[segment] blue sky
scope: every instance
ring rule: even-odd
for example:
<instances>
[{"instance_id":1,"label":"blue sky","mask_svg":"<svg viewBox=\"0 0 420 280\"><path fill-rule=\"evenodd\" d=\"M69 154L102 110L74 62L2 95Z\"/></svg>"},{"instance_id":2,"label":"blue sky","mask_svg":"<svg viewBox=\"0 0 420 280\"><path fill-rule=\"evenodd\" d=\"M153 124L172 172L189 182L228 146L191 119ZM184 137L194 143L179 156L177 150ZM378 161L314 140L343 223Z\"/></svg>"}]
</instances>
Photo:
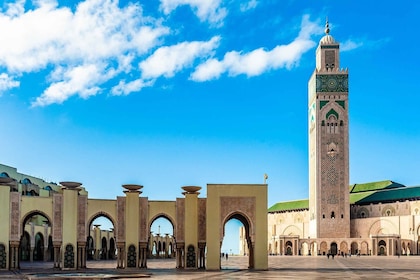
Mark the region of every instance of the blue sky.
<instances>
[{"instance_id":1,"label":"blue sky","mask_svg":"<svg viewBox=\"0 0 420 280\"><path fill-rule=\"evenodd\" d=\"M418 169L420 165L420 119L417 106L420 102L418 17L420 3L416 1L360 1L265 1L171 0L151 1L63 0L7 1L0 5L0 122L2 129L0 162L15 167L21 172L56 182L69 180L82 182L92 198L112 198L123 195L121 184L135 183L144 185L143 194L153 200L173 200L181 195L183 185L198 185L203 187L201 197L205 197L206 183L263 183L264 172L268 174L269 194L268 207L277 202L308 197L307 120L307 82L315 67L315 49L323 34L325 18L329 18L332 36L341 43L340 67L349 68L350 128L350 184L390 179L409 186L420 185Z\"/></svg>"}]
</instances>

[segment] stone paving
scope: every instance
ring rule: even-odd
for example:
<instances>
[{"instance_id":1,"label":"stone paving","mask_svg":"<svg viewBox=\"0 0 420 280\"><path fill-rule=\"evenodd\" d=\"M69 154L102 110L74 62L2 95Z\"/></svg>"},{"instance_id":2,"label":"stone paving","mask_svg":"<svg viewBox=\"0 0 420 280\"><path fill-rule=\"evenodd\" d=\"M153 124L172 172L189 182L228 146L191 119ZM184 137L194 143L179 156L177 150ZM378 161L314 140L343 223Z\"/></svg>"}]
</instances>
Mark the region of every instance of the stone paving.
<instances>
[{"instance_id":1,"label":"stone paving","mask_svg":"<svg viewBox=\"0 0 420 280\"><path fill-rule=\"evenodd\" d=\"M0 279L26 279L47 280L56 279L60 280L67 279L139 279L143 278L160 279L186 279L190 280L199 279L263 279L380 279L420 279L420 256L382 257L373 256L351 257L337 257L333 259L320 256L315 257L293 256L269 256L269 269L265 271L255 271L247 269L248 257L236 256L230 256L228 260L222 259L221 264L223 270L217 271L178 270L174 268L175 264L174 260L148 260L148 270L129 269L121 270L114 269L116 265L116 261L91 261L87 263L88 269L73 271L61 271L51 269L52 263L21 263L22 269L14 272L8 271L0 271Z\"/></svg>"}]
</instances>

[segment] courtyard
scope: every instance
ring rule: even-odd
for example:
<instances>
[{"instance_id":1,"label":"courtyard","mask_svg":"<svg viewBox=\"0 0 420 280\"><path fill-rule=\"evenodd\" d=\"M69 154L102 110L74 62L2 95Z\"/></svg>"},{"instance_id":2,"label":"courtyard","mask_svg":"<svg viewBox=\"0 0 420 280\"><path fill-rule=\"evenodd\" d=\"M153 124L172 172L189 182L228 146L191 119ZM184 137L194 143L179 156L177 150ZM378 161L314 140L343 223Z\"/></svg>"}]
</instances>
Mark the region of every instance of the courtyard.
<instances>
[{"instance_id":1,"label":"courtyard","mask_svg":"<svg viewBox=\"0 0 420 280\"><path fill-rule=\"evenodd\" d=\"M221 260L222 270L218 271L188 270L174 270L175 260L148 260L148 269L144 270L133 269L116 270L116 261L89 261L86 269L74 271L63 271L51 269L52 263L38 262L21 264L21 271L0 271L0 279L41 279L45 280L56 279L138 279L146 278L155 279L283 279L420 279L420 256L403 256L399 258L395 256L361 256L327 258L323 256L312 257L308 256L269 256L269 271L255 271L247 269L247 257L239 256L228 256L230 258Z\"/></svg>"}]
</instances>

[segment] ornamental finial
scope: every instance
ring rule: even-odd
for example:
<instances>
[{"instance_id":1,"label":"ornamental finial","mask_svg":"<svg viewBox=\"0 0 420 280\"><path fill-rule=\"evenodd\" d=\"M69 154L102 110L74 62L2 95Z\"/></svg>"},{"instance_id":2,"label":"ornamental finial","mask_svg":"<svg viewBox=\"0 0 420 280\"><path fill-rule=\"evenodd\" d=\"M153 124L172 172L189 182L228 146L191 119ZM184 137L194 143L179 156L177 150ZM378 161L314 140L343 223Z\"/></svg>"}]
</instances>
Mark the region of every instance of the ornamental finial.
<instances>
[{"instance_id":1,"label":"ornamental finial","mask_svg":"<svg viewBox=\"0 0 420 280\"><path fill-rule=\"evenodd\" d=\"M325 31L326 35L329 35L330 30L329 27L328 17L326 18Z\"/></svg>"}]
</instances>

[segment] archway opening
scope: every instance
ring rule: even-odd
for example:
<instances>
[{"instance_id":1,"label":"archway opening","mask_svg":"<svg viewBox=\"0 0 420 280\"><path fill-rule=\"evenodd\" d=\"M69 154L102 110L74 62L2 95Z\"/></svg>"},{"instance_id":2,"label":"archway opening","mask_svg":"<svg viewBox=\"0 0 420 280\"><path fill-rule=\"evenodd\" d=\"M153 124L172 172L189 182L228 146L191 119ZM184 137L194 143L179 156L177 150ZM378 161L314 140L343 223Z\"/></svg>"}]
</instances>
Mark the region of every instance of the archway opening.
<instances>
[{"instance_id":1,"label":"archway opening","mask_svg":"<svg viewBox=\"0 0 420 280\"><path fill-rule=\"evenodd\" d=\"M114 227L114 223L107 215L103 213L98 213L91 221L88 226L88 230L86 244L86 260L87 258L86 267L112 268L116 268L117 264L116 247Z\"/></svg>"},{"instance_id":2,"label":"archway opening","mask_svg":"<svg viewBox=\"0 0 420 280\"><path fill-rule=\"evenodd\" d=\"M286 245L285 250L285 255L293 255L293 243L291 241L287 241L285 245Z\"/></svg>"},{"instance_id":3,"label":"archway opening","mask_svg":"<svg viewBox=\"0 0 420 280\"><path fill-rule=\"evenodd\" d=\"M254 267L254 251L252 246L252 242L250 234L250 225L248 219L241 214L237 213L230 216L225 222L223 228L223 238L221 244L220 256L221 260L220 265L221 269L246 269Z\"/></svg>"},{"instance_id":4,"label":"archway opening","mask_svg":"<svg viewBox=\"0 0 420 280\"><path fill-rule=\"evenodd\" d=\"M378 243L378 254L379 256L383 256L387 255L387 249L386 242L384 240L380 240Z\"/></svg>"},{"instance_id":5,"label":"archway opening","mask_svg":"<svg viewBox=\"0 0 420 280\"><path fill-rule=\"evenodd\" d=\"M330 246L330 254L335 256L336 255L338 254L338 249L337 244L336 242L332 242Z\"/></svg>"},{"instance_id":6,"label":"archway opening","mask_svg":"<svg viewBox=\"0 0 420 280\"><path fill-rule=\"evenodd\" d=\"M22 235L20 240L19 253L19 259L21 267L28 267L33 262L49 262L54 260L54 254L51 235L52 231L51 223L48 217L44 214L38 211L34 211L25 217L22 224Z\"/></svg>"},{"instance_id":7,"label":"archway opening","mask_svg":"<svg viewBox=\"0 0 420 280\"><path fill-rule=\"evenodd\" d=\"M176 239L174 235L174 226L169 218L164 215L160 215L153 220L150 225L149 235L148 250L147 259L148 257L147 267L151 269L155 268L174 269L176 266L176 252L175 248L176 244Z\"/></svg>"},{"instance_id":8,"label":"archway opening","mask_svg":"<svg viewBox=\"0 0 420 280\"><path fill-rule=\"evenodd\" d=\"M354 255L360 255L360 252L358 247L358 243L356 242L352 242L351 245L351 254Z\"/></svg>"}]
</instances>

